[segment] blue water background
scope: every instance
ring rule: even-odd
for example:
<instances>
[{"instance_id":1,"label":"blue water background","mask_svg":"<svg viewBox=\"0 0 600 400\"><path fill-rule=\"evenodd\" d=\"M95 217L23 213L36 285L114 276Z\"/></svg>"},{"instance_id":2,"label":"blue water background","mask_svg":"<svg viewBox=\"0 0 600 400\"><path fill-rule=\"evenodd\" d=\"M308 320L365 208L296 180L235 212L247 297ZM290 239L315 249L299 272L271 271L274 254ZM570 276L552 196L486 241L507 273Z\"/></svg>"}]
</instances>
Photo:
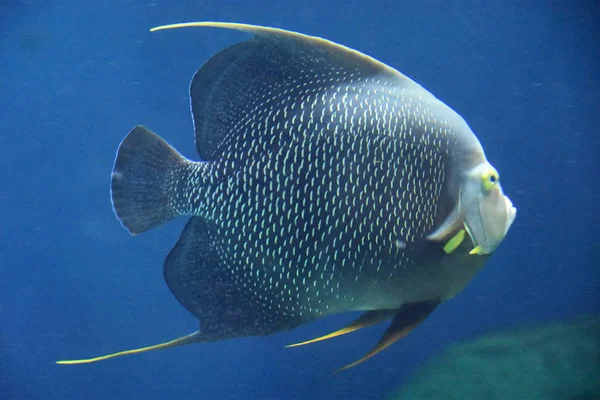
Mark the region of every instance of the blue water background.
<instances>
[{"instance_id":1,"label":"blue water background","mask_svg":"<svg viewBox=\"0 0 600 400\"><path fill-rule=\"evenodd\" d=\"M599 245L600 68L599 9L597 1L320 1L124 1L8 1L0 6L0 399L381 399L408 378L415 367L450 344L498 328L563 319L600 312ZM172 296L162 278L162 261L182 231L183 219L137 237L130 237L113 216L109 196L110 171L118 143L134 124L142 123L160 134L188 157L196 158L187 93L192 74L214 53L247 36L210 28L148 33L150 26L189 20L225 20L270 25L324 37L370 54L406 73L460 113L480 138L490 161L499 169L505 190L520 211L510 233L487 266L458 297L444 304L415 332L375 358L346 372L327 377L326 372L363 355L380 338L384 325L304 348L284 349L284 345L337 329L353 316L332 316L288 333L172 349L79 366L55 366L57 359L87 357L168 340L197 330L197 321Z\"/></svg>"}]
</instances>

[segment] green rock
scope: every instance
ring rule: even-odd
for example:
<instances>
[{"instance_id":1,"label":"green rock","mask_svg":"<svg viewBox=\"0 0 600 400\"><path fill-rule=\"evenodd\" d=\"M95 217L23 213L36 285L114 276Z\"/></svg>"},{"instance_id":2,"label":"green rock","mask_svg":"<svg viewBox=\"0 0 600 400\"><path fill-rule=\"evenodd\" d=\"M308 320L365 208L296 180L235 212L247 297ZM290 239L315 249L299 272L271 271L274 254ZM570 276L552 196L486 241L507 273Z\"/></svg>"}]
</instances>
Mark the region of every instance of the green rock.
<instances>
[{"instance_id":1,"label":"green rock","mask_svg":"<svg viewBox=\"0 0 600 400\"><path fill-rule=\"evenodd\" d=\"M490 334L471 341L453 345L418 370L411 380L391 398L397 400L450 400L457 399L548 400L600 400L600 317L586 317L572 322L520 328L516 330Z\"/></svg>"}]
</instances>

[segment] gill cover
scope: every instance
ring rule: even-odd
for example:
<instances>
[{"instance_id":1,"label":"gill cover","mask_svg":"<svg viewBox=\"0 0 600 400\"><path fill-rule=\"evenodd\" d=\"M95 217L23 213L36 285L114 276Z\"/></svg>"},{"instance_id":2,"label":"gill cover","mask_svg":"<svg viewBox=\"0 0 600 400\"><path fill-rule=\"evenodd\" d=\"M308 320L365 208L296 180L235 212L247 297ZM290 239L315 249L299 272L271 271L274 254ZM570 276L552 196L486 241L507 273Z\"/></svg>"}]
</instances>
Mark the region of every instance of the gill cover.
<instances>
[{"instance_id":1,"label":"gill cover","mask_svg":"<svg viewBox=\"0 0 600 400\"><path fill-rule=\"evenodd\" d=\"M505 236L516 216L516 209L508 197L504 195L500 184L498 171L488 162L484 161L467 172L460 194L460 204L464 217L464 226L474 245L474 249L469 253L482 255L491 254L499 245Z\"/></svg>"}]
</instances>

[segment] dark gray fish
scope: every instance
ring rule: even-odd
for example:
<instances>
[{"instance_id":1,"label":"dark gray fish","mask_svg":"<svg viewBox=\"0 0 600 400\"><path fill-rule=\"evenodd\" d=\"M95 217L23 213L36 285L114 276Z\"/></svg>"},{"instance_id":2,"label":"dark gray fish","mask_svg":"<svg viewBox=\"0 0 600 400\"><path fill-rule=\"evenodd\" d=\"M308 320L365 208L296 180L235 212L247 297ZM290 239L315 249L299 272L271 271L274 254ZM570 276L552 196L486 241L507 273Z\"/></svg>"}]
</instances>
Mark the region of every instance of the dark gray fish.
<instances>
[{"instance_id":1,"label":"dark gray fish","mask_svg":"<svg viewBox=\"0 0 600 400\"><path fill-rule=\"evenodd\" d=\"M255 34L253 39L231 46L212 57L195 75L189 87L197 150L203 162L188 161L157 135L137 125L120 144L112 176L112 199L116 215L131 234L141 233L183 215L191 216L180 238L165 261L164 276L173 294L202 323L199 331L167 343L86 360L60 361L68 364L90 362L121 355L187 344L256 335L266 335L290 329L333 313L363 310L363 316L339 331L297 345L323 341L391 318L391 325L374 349L347 369L382 350L422 322L436 306L461 291L503 239L517 212L502 191L497 171L488 163L478 139L459 115L409 78L368 56L327 40L278 29L239 24L205 22L164 26L154 30L193 26L208 26L235 29Z\"/></svg>"}]
</instances>

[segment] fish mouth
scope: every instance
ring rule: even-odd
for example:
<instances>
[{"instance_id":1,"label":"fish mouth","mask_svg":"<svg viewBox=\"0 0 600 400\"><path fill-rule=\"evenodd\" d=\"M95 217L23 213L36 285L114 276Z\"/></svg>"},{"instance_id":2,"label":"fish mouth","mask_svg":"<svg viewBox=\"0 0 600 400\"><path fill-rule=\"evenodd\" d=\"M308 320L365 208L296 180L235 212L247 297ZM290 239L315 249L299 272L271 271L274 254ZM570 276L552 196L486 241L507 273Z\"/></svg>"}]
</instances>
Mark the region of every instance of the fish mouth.
<instances>
[{"instance_id":1,"label":"fish mouth","mask_svg":"<svg viewBox=\"0 0 600 400\"><path fill-rule=\"evenodd\" d=\"M493 253L503 240L516 217L517 209L513 205L512 201L506 196L502 195L503 199L499 202L499 207L490 208L488 203L479 202L476 206L471 207L464 220L464 227L470 237L474 247L469 254L474 255L487 255Z\"/></svg>"},{"instance_id":2,"label":"fish mouth","mask_svg":"<svg viewBox=\"0 0 600 400\"><path fill-rule=\"evenodd\" d=\"M513 205L512 201L506 196L504 196L507 212L507 225L505 231L505 235L508 231L508 230L514 221L516 217L517 209Z\"/></svg>"}]
</instances>

